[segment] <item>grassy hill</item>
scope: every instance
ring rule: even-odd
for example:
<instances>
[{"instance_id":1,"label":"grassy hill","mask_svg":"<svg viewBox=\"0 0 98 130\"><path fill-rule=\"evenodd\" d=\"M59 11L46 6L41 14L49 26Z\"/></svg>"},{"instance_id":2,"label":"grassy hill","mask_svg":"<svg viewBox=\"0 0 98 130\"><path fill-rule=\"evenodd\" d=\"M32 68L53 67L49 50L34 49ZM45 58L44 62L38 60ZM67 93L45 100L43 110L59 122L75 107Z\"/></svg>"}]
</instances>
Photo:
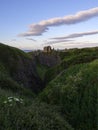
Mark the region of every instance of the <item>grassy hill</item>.
<instances>
[{"instance_id":1,"label":"grassy hill","mask_svg":"<svg viewBox=\"0 0 98 130\"><path fill-rule=\"evenodd\" d=\"M20 50L15 48L11 47L1 44L0 45L0 61L1 75L0 77L2 77L2 75L5 75L10 78L8 79L11 81L12 79L14 83L16 82L20 85L26 88L30 88L35 92L36 92L40 90L42 86L42 82L37 73L35 64L34 63L34 62L27 54ZM3 84L2 82L2 84L1 87Z\"/></svg>"},{"instance_id":2,"label":"grassy hill","mask_svg":"<svg viewBox=\"0 0 98 130\"><path fill-rule=\"evenodd\" d=\"M64 51L55 51L50 54L45 54L42 52L38 53L32 52L28 54L16 48L11 47L1 44L0 45L0 130L97 130L98 128L97 124L98 118L98 47L94 48L76 49L72 49ZM43 87L43 81L46 83ZM57 57L60 59L56 62ZM48 58L48 63L47 61Z\"/></svg>"},{"instance_id":3,"label":"grassy hill","mask_svg":"<svg viewBox=\"0 0 98 130\"><path fill-rule=\"evenodd\" d=\"M18 49L1 44L0 45L0 130L39 130L37 129L44 130L56 130L73 130L73 129L70 124L66 121L66 119L62 117L60 113L58 112L58 108L50 105L50 106L45 103L44 103L38 102L40 101L36 99L36 95L34 93L38 92L41 88L42 87L40 82L41 82L36 70L36 66L34 65L34 61L25 53ZM31 85L33 91L29 90L30 86Z\"/></svg>"},{"instance_id":4,"label":"grassy hill","mask_svg":"<svg viewBox=\"0 0 98 130\"><path fill-rule=\"evenodd\" d=\"M51 81L40 95L40 99L43 99L41 100L48 103L49 104L56 105L60 107L61 107L61 111L63 115L65 114L67 120L75 129L80 130L97 130L98 113L97 109L98 111L98 60L96 60L90 63L86 63L73 66L64 71L60 74L53 80Z\"/></svg>"},{"instance_id":5,"label":"grassy hill","mask_svg":"<svg viewBox=\"0 0 98 130\"><path fill-rule=\"evenodd\" d=\"M45 74L45 80L46 84L53 79L64 70L76 64L87 63L92 61L96 59L98 59L98 47L95 47L93 48L76 49L71 49L64 52L58 52L58 56L59 55L61 59L61 63L56 65L56 66L53 67L47 70L47 72Z\"/></svg>"},{"instance_id":6,"label":"grassy hill","mask_svg":"<svg viewBox=\"0 0 98 130\"><path fill-rule=\"evenodd\" d=\"M29 52L28 55L35 61L38 73L41 79L45 81L46 83L46 84L53 79L60 73L65 69L67 69L67 68L76 64L78 64L90 62L96 59L98 59L98 47L93 47L91 48L86 48L80 49L74 48L76 49L71 49L60 51L53 50L53 51L49 53L45 53L41 51Z\"/></svg>"}]
</instances>

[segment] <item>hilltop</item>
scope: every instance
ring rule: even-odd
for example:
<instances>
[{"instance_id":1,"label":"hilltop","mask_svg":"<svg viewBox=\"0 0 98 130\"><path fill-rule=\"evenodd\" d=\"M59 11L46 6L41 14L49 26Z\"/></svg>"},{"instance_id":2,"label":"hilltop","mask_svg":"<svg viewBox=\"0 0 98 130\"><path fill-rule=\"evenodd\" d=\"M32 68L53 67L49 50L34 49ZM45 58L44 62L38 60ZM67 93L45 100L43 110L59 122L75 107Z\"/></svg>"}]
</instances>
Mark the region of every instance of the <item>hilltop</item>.
<instances>
[{"instance_id":1,"label":"hilltop","mask_svg":"<svg viewBox=\"0 0 98 130\"><path fill-rule=\"evenodd\" d=\"M0 109L0 130L25 130L23 129L30 130L36 130L40 129L41 130L97 130L98 110L97 112L98 106L98 75L98 47L78 49L72 49L61 51L52 50L51 52L47 52L39 51L26 53L16 48L5 45L0 43Z\"/></svg>"}]
</instances>

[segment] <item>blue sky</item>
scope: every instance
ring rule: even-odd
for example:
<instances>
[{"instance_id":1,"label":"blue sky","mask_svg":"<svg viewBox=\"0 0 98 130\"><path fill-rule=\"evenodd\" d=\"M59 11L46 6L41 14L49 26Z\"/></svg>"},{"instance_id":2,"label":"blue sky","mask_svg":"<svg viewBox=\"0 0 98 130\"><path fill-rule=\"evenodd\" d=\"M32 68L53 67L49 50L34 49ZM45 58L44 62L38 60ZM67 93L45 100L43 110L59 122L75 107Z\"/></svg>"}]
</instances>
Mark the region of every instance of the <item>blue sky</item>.
<instances>
[{"instance_id":1,"label":"blue sky","mask_svg":"<svg viewBox=\"0 0 98 130\"><path fill-rule=\"evenodd\" d=\"M50 45L55 48L58 49L68 48L85 47L98 46L98 0L0 0L0 42L7 44L11 46L17 47L21 49L42 49L44 45L45 46Z\"/></svg>"}]
</instances>

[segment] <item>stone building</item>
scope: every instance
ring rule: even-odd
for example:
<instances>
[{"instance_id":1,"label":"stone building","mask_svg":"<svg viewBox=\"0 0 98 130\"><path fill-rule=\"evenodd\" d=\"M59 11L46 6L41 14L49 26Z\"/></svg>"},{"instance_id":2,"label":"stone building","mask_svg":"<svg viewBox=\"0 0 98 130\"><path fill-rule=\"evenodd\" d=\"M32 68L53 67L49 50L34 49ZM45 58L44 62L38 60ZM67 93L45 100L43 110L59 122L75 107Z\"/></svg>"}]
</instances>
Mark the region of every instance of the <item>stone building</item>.
<instances>
[{"instance_id":1,"label":"stone building","mask_svg":"<svg viewBox=\"0 0 98 130\"><path fill-rule=\"evenodd\" d=\"M52 51L51 46L45 46L43 51L47 53L47 52L51 52Z\"/></svg>"}]
</instances>

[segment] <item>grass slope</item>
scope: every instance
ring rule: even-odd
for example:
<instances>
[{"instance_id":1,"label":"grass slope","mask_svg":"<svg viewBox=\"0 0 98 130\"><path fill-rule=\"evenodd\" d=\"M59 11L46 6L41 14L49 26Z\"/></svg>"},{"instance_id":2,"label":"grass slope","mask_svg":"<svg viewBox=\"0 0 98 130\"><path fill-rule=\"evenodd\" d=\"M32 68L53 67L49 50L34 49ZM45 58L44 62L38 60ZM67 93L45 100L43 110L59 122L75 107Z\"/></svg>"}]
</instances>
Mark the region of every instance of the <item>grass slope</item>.
<instances>
[{"instance_id":1,"label":"grass slope","mask_svg":"<svg viewBox=\"0 0 98 130\"><path fill-rule=\"evenodd\" d=\"M18 49L1 44L0 45L0 130L45 130L73 130L73 129L67 121L66 123L66 119L62 117L57 108L53 106L50 106L45 103L42 103L37 100L35 95L28 89L21 84L16 80L14 79L12 75L17 74L17 71L21 71L24 72L24 71L21 70L21 65L25 72L28 77L28 75L26 72L27 71L31 72L33 70L28 67L29 61L32 62L31 58L23 52ZM34 70L33 75L37 76L36 75L36 72ZM26 81L23 76L22 78L26 83ZM32 78L31 76L32 80L35 80ZM38 82L38 81L39 80L35 81ZM29 68L30 70L27 69Z\"/></svg>"},{"instance_id":2,"label":"grass slope","mask_svg":"<svg viewBox=\"0 0 98 130\"><path fill-rule=\"evenodd\" d=\"M60 73L65 69L66 69L76 64L87 63L92 61L96 59L98 59L98 47L94 47L96 48L92 48L76 49L72 49L68 50L65 52L58 52L58 54L61 58L63 60L61 60L62 62L56 66L49 69L48 70L45 75L45 78L46 84L53 79Z\"/></svg>"},{"instance_id":3,"label":"grass slope","mask_svg":"<svg viewBox=\"0 0 98 130\"><path fill-rule=\"evenodd\" d=\"M7 73L7 76L11 77L9 78L16 82L21 86L28 87L26 88L31 88L34 92L38 92L41 88L42 86L42 82L40 78L37 73L36 66L34 65L34 61L24 52L16 48L11 47L6 45L0 44L0 64L1 68L0 72L5 73L3 74ZM3 71L5 72L2 72Z\"/></svg>"},{"instance_id":4,"label":"grass slope","mask_svg":"<svg viewBox=\"0 0 98 130\"><path fill-rule=\"evenodd\" d=\"M34 88L35 88L37 82L39 82L39 90L40 88L40 84L39 80L40 80L37 76L36 68L35 68L29 55L23 52L18 49L1 44L0 45L0 130L75 130L97 130L98 112L98 60L93 60L98 58L98 48L82 49L74 49L64 52L55 52L61 57L62 63L59 65L50 69L48 72L46 67L45 69L44 65L37 64L37 70L43 80L46 72L46 78L47 82L52 81L48 83L45 89L38 96L33 94L30 90L25 87L24 83L27 83L29 78L32 79L28 81L33 84ZM25 85L28 86L28 84Z\"/></svg>"},{"instance_id":5,"label":"grass slope","mask_svg":"<svg viewBox=\"0 0 98 130\"><path fill-rule=\"evenodd\" d=\"M34 96L23 95L19 93L12 92L11 90L1 89L0 87L0 130L39 130L37 129L42 130L74 130L69 124L61 115L57 110L57 108L38 101L34 98ZM19 99L22 99L23 101L23 103L20 103ZM12 98L15 98L15 100L12 100ZM7 99L10 98L9 100Z\"/></svg>"},{"instance_id":6,"label":"grass slope","mask_svg":"<svg viewBox=\"0 0 98 130\"><path fill-rule=\"evenodd\" d=\"M49 83L45 89L40 95L40 99L42 99L42 101L49 103L47 104L57 105L61 107L61 112L67 117L67 121L77 130L97 130L98 112L98 60L96 60L90 63L77 65L76 65L66 70L65 70L53 80Z\"/></svg>"}]
</instances>

